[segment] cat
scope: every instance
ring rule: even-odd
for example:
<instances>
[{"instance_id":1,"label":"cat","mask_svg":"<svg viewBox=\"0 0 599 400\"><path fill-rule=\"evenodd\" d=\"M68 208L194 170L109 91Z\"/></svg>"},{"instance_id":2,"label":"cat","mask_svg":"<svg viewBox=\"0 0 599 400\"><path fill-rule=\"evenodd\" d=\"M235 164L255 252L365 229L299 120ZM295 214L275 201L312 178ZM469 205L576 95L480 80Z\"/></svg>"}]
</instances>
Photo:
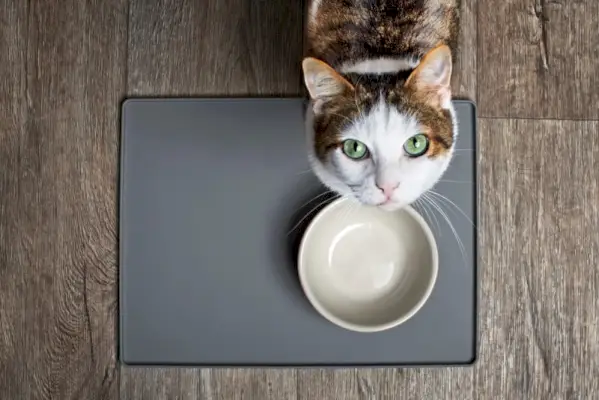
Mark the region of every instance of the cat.
<instances>
[{"instance_id":1,"label":"cat","mask_svg":"<svg viewBox=\"0 0 599 400\"><path fill-rule=\"evenodd\" d=\"M306 55L302 62L303 78L310 100L307 115L308 154L313 172L324 185L339 195L355 199L364 204L392 211L409 205L437 183L447 168L452 157L458 133L456 116L451 100L452 54L455 50L458 31L459 0L313 0L308 4Z\"/></svg>"}]
</instances>

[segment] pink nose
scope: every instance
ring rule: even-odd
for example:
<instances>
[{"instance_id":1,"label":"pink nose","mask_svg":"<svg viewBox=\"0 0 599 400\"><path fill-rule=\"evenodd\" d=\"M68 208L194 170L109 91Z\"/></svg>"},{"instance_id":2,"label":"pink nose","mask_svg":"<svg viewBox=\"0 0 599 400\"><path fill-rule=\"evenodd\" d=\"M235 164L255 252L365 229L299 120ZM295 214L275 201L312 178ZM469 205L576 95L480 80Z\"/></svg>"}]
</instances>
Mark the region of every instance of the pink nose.
<instances>
[{"instance_id":1,"label":"pink nose","mask_svg":"<svg viewBox=\"0 0 599 400\"><path fill-rule=\"evenodd\" d=\"M387 183L381 184L377 183L376 185L383 193L387 199L390 199L394 191L399 185L399 183Z\"/></svg>"}]
</instances>

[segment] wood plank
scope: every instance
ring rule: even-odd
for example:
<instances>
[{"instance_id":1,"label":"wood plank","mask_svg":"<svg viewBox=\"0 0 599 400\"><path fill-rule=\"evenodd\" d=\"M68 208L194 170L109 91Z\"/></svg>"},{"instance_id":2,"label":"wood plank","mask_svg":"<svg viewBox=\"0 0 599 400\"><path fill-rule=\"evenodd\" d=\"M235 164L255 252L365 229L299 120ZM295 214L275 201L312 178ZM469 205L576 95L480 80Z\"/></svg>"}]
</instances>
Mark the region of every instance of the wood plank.
<instances>
[{"instance_id":1,"label":"wood plank","mask_svg":"<svg viewBox=\"0 0 599 400\"><path fill-rule=\"evenodd\" d=\"M403 399L408 400L433 399L437 400L448 399L471 399L473 392L474 374L471 368L396 369L392 368L380 368L374 369L365 368L361 369L326 369L304 370L298 372L298 399L306 400L319 399L335 399L354 400L371 399L381 400L386 399L390 400Z\"/></svg>"},{"instance_id":2,"label":"wood plank","mask_svg":"<svg viewBox=\"0 0 599 400\"><path fill-rule=\"evenodd\" d=\"M474 372L472 368L440 368L406 369L362 370L358 371L358 379L360 386L361 399L384 399L393 400L397 399L416 400L424 399L447 400L459 399L464 400L473 399L474 381Z\"/></svg>"},{"instance_id":3,"label":"wood plank","mask_svg":"<svg viewBox=\"0 0 599 400\"><path fill-rule=\"evenodd\" d=\"M27 11L27 3L7 0L0 0L0 52L3 56L0 65L0 230L0 398L31 398L33 393L25 362L21 362L23 353L26 349L28 339L25 331L26 317L23 313L24 307L22 299L25 294L26 279L33 274L21 267L27 259L27 254L20 225L24 212L19 205L21 195L18 187L21 174L18 170L20 162L20 150L23 146L23 139L26 135L25 123L27 110L26 89L26 75Z\"/></svg>"},{"instance_id":4,"label":"wood plank","mask_svg":"<svg viewBox=\"0 0 599 400\"><path fill-rule=\"evenodd\" d=\"M201 2L190 0L130 0L129 72L128 85L130 95L144 96L197 95L298 95L301 89L302 21L302 1L276 2L241 0L213 0Z\"/></svg>"},{"instance_id":5,"label":"wood plank","mask_svg":"<svg viewBox=\"0 0 599 400\"><path fill-rule=\"evenodd\" d=\"M121 371L122 376L120 398L124 400L165 400L169 399L186 400L209 399L258 399L269 400L292 399L296 397L297 383L294 372L281 369L274 370L264 369L245 370L241 369L205 369L201 370L194 368L171 369L165 368L131 368L123 367Z\"/></svg>"},{"instance_id":6,"label":"wood plank","mask_svg":"<svg viewBox=\"0 0 599 400\"><path fill-rule=\"evenodd\" d=\"M454 60L453 74L452 79L452 93L454 98L467 99L476 101L477 85L477 0L460 0L460 32L458 44L458 50Z\"/></svg>"},{"instance_id":7,"label":"wood plank","mask_svg":"<svg viewBox=\"0 0 599 400\"><path fill-rule=\"evenodd\" d=\"M160 368L135 368L121 367L120 375L125 375L126 379L125 384L121 383L120 390L120 400L164 400L168 399L185 400L193 400L201 398L200 381L197 370L188 368L182 369L172 370Z\"/></svg>"},{"instance_id":8,"label":"wood plank","mask_svg":"<svg viewBox=\"0 0 599 400\"><path fill-rule=\"evenodd\" d=\"M298 385L297 400L327 399L334 399L353 400L369 397L360 397L359 386L355 369L307 369L298 371Z\"/></svg>"},{"instance_id":9,"label":"wood plank","mask_svg":"<svg viewBox=\"0 0 599 400\"><path fill-rule=\"evenodd\" d=\"M118 392L115 351L116 290L116 195L119 101L124 92L126 41L126 0L107 0L103 2L65 1L59 2L1 2L0 47L9 60L0 64L3 105L0 109L1 149L0 187L2 187L0 237L2 264L0 271L1 313L0 332L2 378L10 382L0 385L0 398L70 399L115 398Z\"/></svg>"},{"instance_id":10,"label":"wood plank","mask_svg":"<svg viewBox=\"0 0 599 400\"><path fill-rule=\"evenodd\" d=\"M592 377L599 375L599 238L597 234L599 218L599 122L508 120L481 120L480 128L481 219L480 223L481 269L480 322L482 351L476 371L476 398L582 399L594 397L599 391L599 382Z\"/></svg>"},{"instance_id":11,"label":"wood plank","mask_svg":"<svg viewBox=\"0 0 599 400\"><path fill-rule=\"evenodd\" d=\"M599 77L596 72L599 59L597 48L599 4L596 0L561 1L555 0L480 0L478 6L479 45L478 50L479 112L481 116L493 117L557 118L574 119L599 119Z\"/></svg>"},{"instance_id":12,"label":"wood plank","mask_svg":"<svg viewBox=\"0 0 599 400\"><path fill-rule=\"evenodd\" d=\"M295 370L285 369L219 369L210 370L206 369L201 372L202 389L200 398L212 400L218 399L247 400L259 399L262 400L280 400L295 399L297 396L297 380Z\"/></svg>"},{"instance_id":13,"label":"wood plank","mask_svg":"<svg viewBox=\"0 0 599 400\"><path fill-rule=\"evenodd\" d=\"M259 2L248 0L225 0L201 2L188 0L131 0L129 19L130 33L128 67L128 91L131 96L147 96L274 95L295 96L301 93L302 21L302 2ZM278 399L296 398L296 373L292 370L280 370L174 369L136 369L122 368L121 373L121 399L154 399L157 387L165 387L160 398L177 399Z\"/></svg>"}]
</instances>

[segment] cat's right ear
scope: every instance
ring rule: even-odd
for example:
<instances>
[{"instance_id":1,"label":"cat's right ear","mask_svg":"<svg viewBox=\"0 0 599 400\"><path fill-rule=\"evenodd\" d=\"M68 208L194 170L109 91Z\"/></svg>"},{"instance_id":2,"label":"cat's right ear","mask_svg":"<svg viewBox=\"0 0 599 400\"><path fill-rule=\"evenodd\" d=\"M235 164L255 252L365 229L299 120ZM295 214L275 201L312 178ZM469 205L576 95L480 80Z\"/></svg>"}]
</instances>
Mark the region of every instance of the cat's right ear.
<instances>
[{"instance_id":1,"label":"cat's right ear","mask_svg":"<svg viewBox=\"0 0 599 400\"><path fill-rule=\"evenodd\" d=\"M316 102L322 102L333 97L345 94L355 89L349 82L326 63L314 58L308 57L303 60L302 65L305 85L312 99Z\"/></svg>"}]
</instances>

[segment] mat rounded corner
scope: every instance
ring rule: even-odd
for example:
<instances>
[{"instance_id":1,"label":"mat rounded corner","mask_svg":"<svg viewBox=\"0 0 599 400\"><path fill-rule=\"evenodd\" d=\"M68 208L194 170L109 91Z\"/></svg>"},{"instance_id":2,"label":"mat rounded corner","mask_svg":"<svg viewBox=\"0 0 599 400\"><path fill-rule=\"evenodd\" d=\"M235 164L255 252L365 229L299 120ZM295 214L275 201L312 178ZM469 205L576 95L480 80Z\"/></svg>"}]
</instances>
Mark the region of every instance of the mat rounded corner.
<instances>
[{"instance_id":1,"label":"mat rounded corner","mask_svg":"<svg viewBox=\"0 0 599 400\"><path fill-rule=\"evenodd\" d=\"M121 100L120 105L121 114L124 115L130 111L131 107L135 106L136 104L140 102L141 99L137 98L130 97L126 97Z\"/></svg>"}]
</instances>

